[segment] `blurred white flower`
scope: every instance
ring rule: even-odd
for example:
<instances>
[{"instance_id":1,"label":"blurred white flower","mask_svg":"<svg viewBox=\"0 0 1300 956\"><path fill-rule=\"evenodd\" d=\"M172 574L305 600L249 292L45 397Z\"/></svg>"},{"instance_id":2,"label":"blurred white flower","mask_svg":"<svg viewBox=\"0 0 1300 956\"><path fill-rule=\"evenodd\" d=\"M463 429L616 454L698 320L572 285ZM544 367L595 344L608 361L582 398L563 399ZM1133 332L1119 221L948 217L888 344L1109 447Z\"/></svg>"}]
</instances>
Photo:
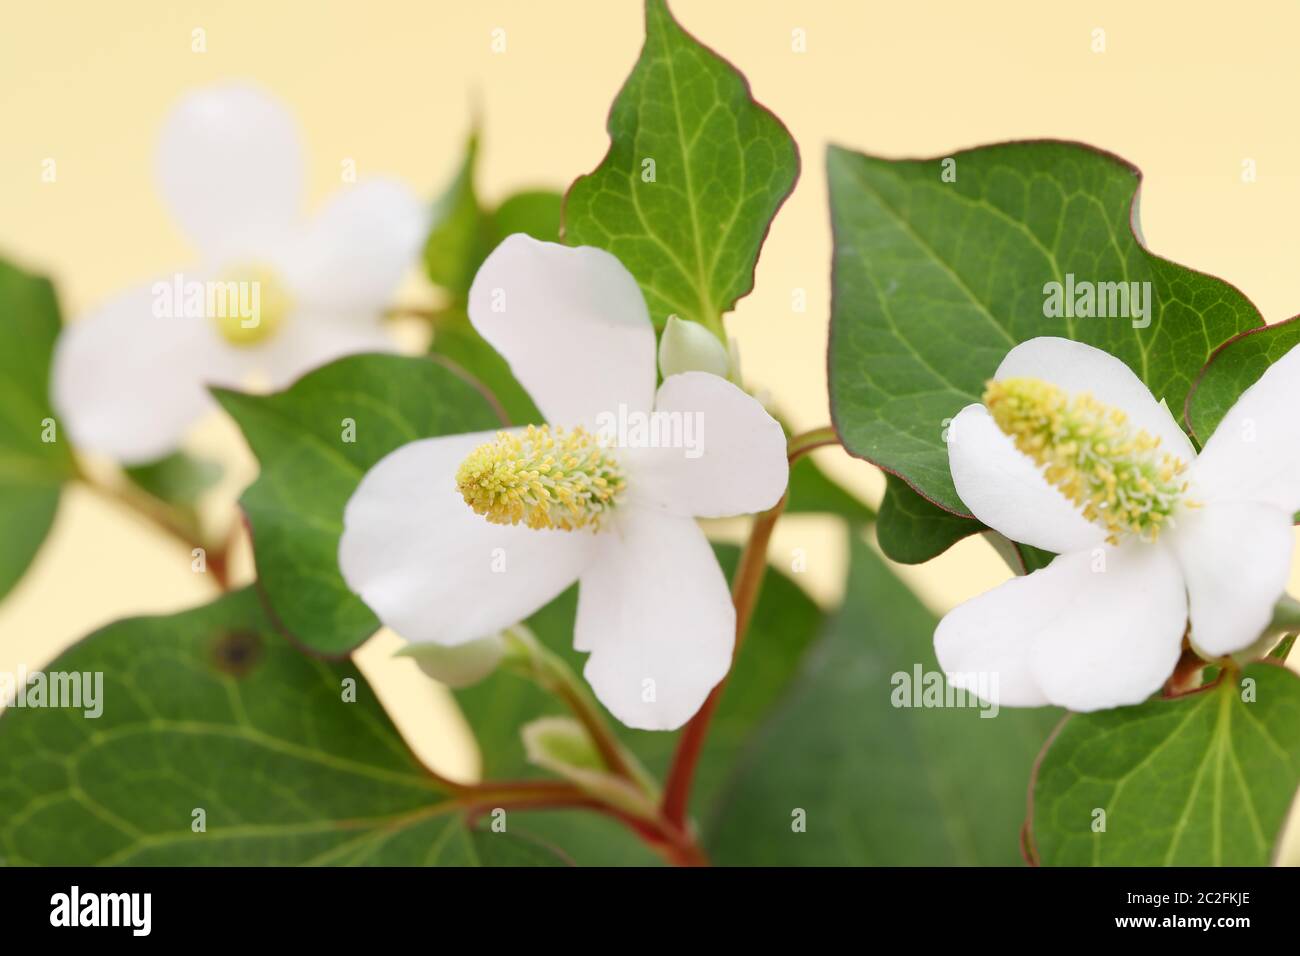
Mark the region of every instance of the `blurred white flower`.
<instances>
[{"instance_id":1,"label":"blurred white flower","mask_svg":"<svg viewBox=\"0 0 1300 956\"><path fill-rule=\"evenodd\" d=\"M305 163L296 124L280 103L253 87L234 85L201 89L182 100L164 123L156 159L160 192L177 222L201 253L197 268L149 282L122 294L66 328L56 349L52 390L56 407L76 445L131 464L159 458L179 446L188 427L213 406L205 385L247 386L258 378L271 387L283 386L313 367L348 353L392 349L381 314L421 246L428 214L416 197L396 180L375 179L342 188L311 221L302 217ZM127 238L134 224L122 223Z\"/></svg>"},{"instance_id":2,"label":"blurred white flower","mask_svg":"<svg viewBox=\"0 0 1300 956\"><path fill-rule=\"evenodd\" d=\"M1049 566L968 601L944 616L934 636L939 662L954 684L975 690L978 674L998 673L1001 705L1015 706L1060 705L1080 712L1138 703L1157 691L1175 668L1185 632L1204 657L1220 657L1253 645L1267 626L1288 579L1293 547L1292 520L1300 502L1300 350L1294 350L1267 370L1226 415L1199 455L1170 413L1122 361L1090 345L1044 336L1012 348L987 388L984 404L970 404L952 421L948 455L957 492L976 517L1009 538L1059 554Z\"/></svg>"},{"instance_id":3,"label":"blurred white flower","mask_svg":"<svg viewBox=\"0 0 1300 956\"><path fill-rule=\"evenodd\" d=\"M577 580L581 582L573 645L590 655L584 673L600 700L629 727L675 729L692 716L730 666L736 621L726 582L695 516L718 517L762 511L779 501L789 478L783 429L753 398L725 379L699 370L668 377L655 394L655 336L642 294L630 273L610 254L590 247L570 248L514 234L485 260L469 293L469 315L476 329L505 359L551 425L428 439L407 444L370 469L346 507L339 557L344 578L386 624L408 640L455 646L492 634L529 616Z\"/></svg>"}]
</instances>

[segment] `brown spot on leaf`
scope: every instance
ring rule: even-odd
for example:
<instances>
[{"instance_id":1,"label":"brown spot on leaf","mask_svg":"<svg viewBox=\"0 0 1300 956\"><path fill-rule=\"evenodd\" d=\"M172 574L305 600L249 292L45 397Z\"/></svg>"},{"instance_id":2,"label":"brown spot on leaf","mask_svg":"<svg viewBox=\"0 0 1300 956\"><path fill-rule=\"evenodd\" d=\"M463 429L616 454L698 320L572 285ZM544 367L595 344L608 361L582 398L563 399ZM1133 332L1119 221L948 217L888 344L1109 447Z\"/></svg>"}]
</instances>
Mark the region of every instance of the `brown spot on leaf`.
<instances>
[{"instance_id":1,"label":"brown spot on leaf","mask_svg":"<svg viewBox=\"0 0 1300 956\"><path fill-rule=\"evenodd\" d=\"M263 651L261 636L251 631L227 631L219 634L213 648L213 662L218 669L238 678L246 676L261 658Z\"/></svg>"}]
</instances>

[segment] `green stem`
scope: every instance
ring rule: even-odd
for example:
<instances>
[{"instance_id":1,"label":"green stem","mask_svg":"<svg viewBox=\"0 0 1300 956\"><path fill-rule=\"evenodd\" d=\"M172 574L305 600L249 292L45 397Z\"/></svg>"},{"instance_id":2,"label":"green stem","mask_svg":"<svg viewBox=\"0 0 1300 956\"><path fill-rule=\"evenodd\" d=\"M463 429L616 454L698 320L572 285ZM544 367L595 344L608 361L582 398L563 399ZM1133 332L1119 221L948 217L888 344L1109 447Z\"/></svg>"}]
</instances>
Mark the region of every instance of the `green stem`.
<instances>
[{"instance_id":1,"label":"green stem","mask_svg":"<svg viewBox=\"0 0 1300 956\"><path fill-rule=\"evenodd\" d=\"M824 426L791 437L788 441L788 456L791 464L817 448L839 444L838 436L832 426Z\"/></svg>"},{"instance_id":2,"label":"green stem","mask_svg":"<svg viewBox=\"0 0 1300 956\"><path fill-rule=\"evenodd\" d=\"M506 636L513 645L514 652L506 663L545 690L560 698L587 732L606 766L612 773L632 783L655 801L658 797L658 789L654 779L624 745L605 719L587 685L574 674L565 661L545 647L527 627L521 624L509 629Z\"/></svg>"}]
</instances>

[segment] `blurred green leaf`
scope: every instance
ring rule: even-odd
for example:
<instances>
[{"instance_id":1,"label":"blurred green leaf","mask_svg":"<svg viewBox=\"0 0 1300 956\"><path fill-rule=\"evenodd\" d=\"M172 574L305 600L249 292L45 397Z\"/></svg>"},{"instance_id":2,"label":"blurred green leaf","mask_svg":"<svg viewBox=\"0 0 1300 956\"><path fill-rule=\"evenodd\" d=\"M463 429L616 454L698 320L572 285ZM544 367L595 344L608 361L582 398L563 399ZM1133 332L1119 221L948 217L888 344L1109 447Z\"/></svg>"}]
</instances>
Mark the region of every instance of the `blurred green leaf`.
<instances>
[{"instance_id":1,"label":"blurred green leaf","mask_svg":"<svg viewBox=\"0 0 1300 956\"><path fill-rule=\"evenodd\" d=\"M1059 716L1058 711L1001 709L989 720L981 707L898 707L894 702L909 685L918 697L917 672L940 679L931 643L936 619L889 570L863 540L855 534L845 604L807 656L794 686L751 740L706 827L706 846L716 863L738 865L1013 865L1020 859L1018 847L1026 787L1035 756Z\"/></svg>"},{"instance_id":2,"label":"blurred green leaf","mask_svg":"<svg viewBox=\"0 0 1300 956\"><path fill-rule=\"evenodd\" d=\"M496 243L514 233L524 233L543 241L557 242L560 235L563 198L559 192L548 190L529 190L516 193L504 200L491 215Z\"/></svg>"},{"instance_id":3,"label":"blurred green leaf","mask_svg":"<svg viewBox=\"0 0 1300 956\"><path fill-rule=\"evenodd\" d=\"M565 202L564 235L569 244L598 246L614 254L637 278L657 328L673 313L721 331L721 316L752 289L754 268L771 221L794 186L800 168L796 145L780 121L751 98L746 79L730 64L694 39L677 24L663 0L647 0L645 7L646 40L639 58L615 101L607 122L611 148L597 169L572 183Z\"/></svg>"},{"instance_id":4,"label":"blurred green leaf","mask_svg":"<svg viewBox=\"0 0 1300 956\"><path fill-rule=\"evenodd\" d=\"M76 645L48 667L48 674L102 675L98 717L85 716L86 708L9 708L0 720L0 854L8 864L71 865L521 865L560 860L511 834L473 831L404 744L363 676L349 662L325 663L294 650L272 627L250 589L174 616L132 619L110 625Z\"/></svg>"},{"instance_id":5,"label":"blurred green leaf","mask_svg":"<svg viewBox=\"0 0 1300 956\"><path fill-rule=\"evenodd\" d=\"M462 163L453 179L433 206L431 228L423 251L426 273L432 282L450 292L454 301L463 303L480 265L501 240L514 233L523 232L541 240L554 242L559 240L562 198L558 192L547 190L524 190L509 196L494 210L484 207L477 194L475 180L480 143L477 132L470 136Z\"/></svg>"},{"instance_id":6,"label":"blurred green leaf","mask_svg":"<svg viewBox=\"0 0 1300 956\"><path fill-rule=\"evenodd\" d=\"M133 483L154 496L170 503L192 506L197 502L201 495L219 481L222 471L220 464L211 460L195 457L182 452L177 452L155 462L126 468L125 472Z\"/></svg>"},{"instance_id":7,"label":"blurred green leaf","mask_svg":"<svg viewBox=\"0 0 1300 956\"><path fill-rule=\"evenodd\" d=\"M239 499L251 527L260 588L279 621L301 643L324 654L339 654L352 650L380 627L377 617L345 584L338 569L337 557L344 507L367 470L388 453L417 439L491 429L501 424L481 390L436 360L384 355L349 356L311 372L283 392L261 397L224 389L213 389L214 395L239 426L262 467L257 479Z\"/></svg>"},{"instance_id":8,"label":"blurred green leaf","mask_svg":"<svg viewBox=\"0 0 1300 956\"><path fill-rule=\"evenodd\" d=\"M1267 866L1300 783L1300 678L1277 664L1261 663L1246 667L1241 678L1175 699L1155 699L1140 705L1071 716L1055 736L1042 759L1033 790L1032 831L1039 861L1047 865L1198 866Z\"/></svg>"},{"instance_id":9,"label":"blurred green leaf","mask_svg":"<svg viewBox=\"0 0 1300 956\"><path fill-rule=\"evenodd\" d=\"M836 515L845 519L854 526L870 523L876 516L872 508L828 476L819 467L811 457L803 457L791 469L788 490L787 513L822 513Z\"/></svg>"},{"instance_id":10,"label":"blurred green leaf","mask_svg":"<svg viewBox=\"0 0 1300 956\"><path fill-rule=\"evenodd\" d=\"M51 356L62 322L52 283L0 260L0 599L12 589L31 562L54 521L63 483L76 473L70 446L58 429L48 396Z\"/></svg>"},{"instance_id":11,"label":"blurred green leaf","mask_svg":"<svg viewBox=\"0 0 1300 956\"><path fill-rule=\"evenodd\" d=\"M433 206L431 230L425 244L424 257L426 272L431 281L462 297L467 293L478 266L492 248L490 224L481 211L475 189L474 179L478 148L478 137L476 132L469 138L464 159L455 177Z\"/></svg>"}]
</instances>

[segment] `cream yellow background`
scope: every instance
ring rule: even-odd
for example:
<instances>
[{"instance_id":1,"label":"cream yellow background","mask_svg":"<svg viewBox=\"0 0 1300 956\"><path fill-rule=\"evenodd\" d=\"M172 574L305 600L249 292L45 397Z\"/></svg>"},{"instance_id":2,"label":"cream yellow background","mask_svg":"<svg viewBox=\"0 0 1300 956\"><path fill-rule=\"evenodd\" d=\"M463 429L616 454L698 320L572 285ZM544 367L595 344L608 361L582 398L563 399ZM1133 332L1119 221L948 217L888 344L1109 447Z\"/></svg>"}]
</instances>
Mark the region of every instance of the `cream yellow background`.
<instances>
[{"instance_id":1,"label":"cream yellow background","mask_svg":"<svg viewBox=\"0 0 1300 956\"><path fill-rule=\"evenodd\" d=\"M860 2L856 0L677 0L672 6L683 26L745 70L757 98L785 121L801 147L804 173L765 245L754 291L729 320L749 383L767 390L801 429L827 422L824 366L830 253L822 150L830 141L887 156L939 155L983 142L1045 136L1084 140L1120 154L1143 169L1142 223L1150 249L1236 283L1272 322L1299 312L1300 189L1295 60L1300 8L1283 0L1248 5L1205 2ZM315 204L341 185L342 163L352 159L360 173L396 174L430 197L454 171L475 101L483 115L482 191L490 200L530 184L562 187L605 154L605 113L643 42L639 0L495 0L491 2L311 2L139 0L131 3L4 0L0 62L0 253L55 277L70 318L132 283L184 267L192 253L153 191L152 153L161 118L184 91L221 79L251 79L281 97L300 120L307 146L309 194ZM0 608L0 668L37 667L94 627L125 615L174 611L203 601L213 593L206 579L191 572L187 551L85 490L68 492L55 529L32 570ZM454 772L474 773L473 748L411 665L387 660L395 639L385 635L361 655L423 756ZM975 538L906 576L938 611L1003 580L1008 573L984 542ZM771 556L785 565L795 547L808 552L807 586L820 599L833 601L840 586L846 544L832 521L790 517L778 532ZM234 463L208 507L213 522L222 522L256 468L230 424L215 419L198 431L194 445ZM828 451L822 462L874 502L883 484L874 468ZM432 290L413 277L403 299L430 301ZM794 289L807 290L807 312L791 311ZM57 163L57 182L41 182L46 159ZM1246 159L1257 164L1258 182L1241 181ZM795 29L806 31L806 53L791 49ZM495 28L505 30L505 52L490 48ZM1097 28L1105 31L1105 53L1091 51ZM194 30L203 30L207 52L193 52Z\"/></svg>"}]
</instances>

